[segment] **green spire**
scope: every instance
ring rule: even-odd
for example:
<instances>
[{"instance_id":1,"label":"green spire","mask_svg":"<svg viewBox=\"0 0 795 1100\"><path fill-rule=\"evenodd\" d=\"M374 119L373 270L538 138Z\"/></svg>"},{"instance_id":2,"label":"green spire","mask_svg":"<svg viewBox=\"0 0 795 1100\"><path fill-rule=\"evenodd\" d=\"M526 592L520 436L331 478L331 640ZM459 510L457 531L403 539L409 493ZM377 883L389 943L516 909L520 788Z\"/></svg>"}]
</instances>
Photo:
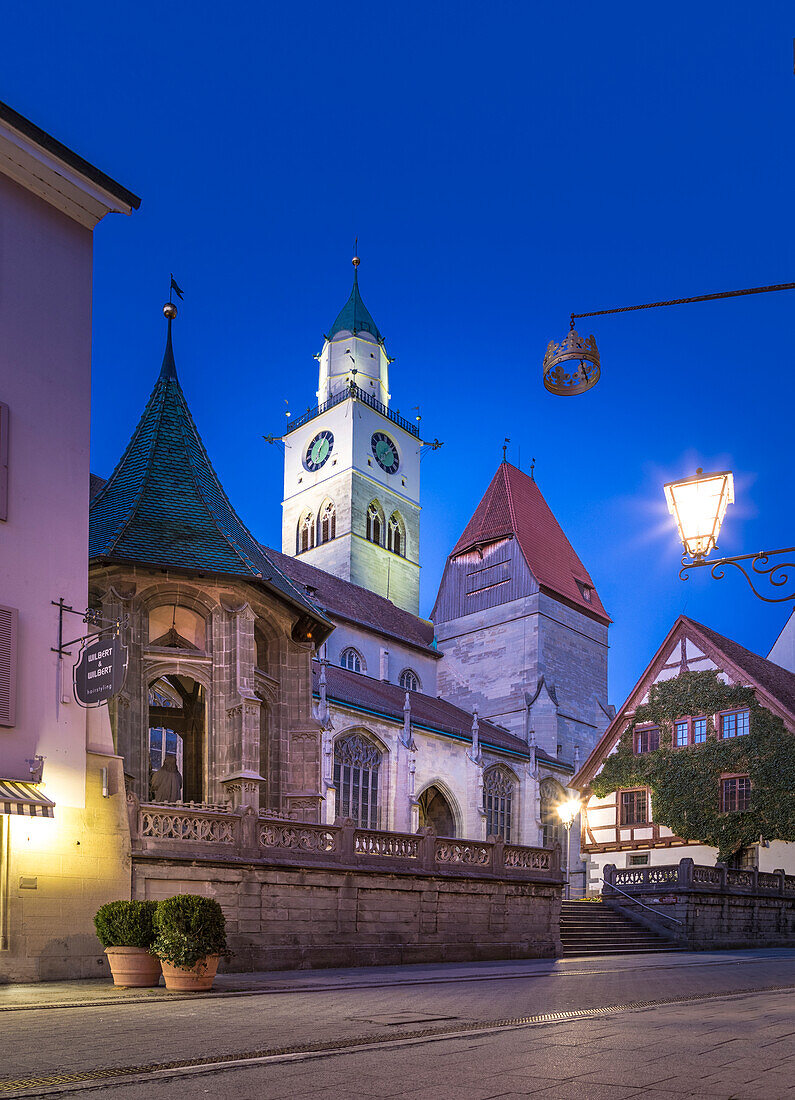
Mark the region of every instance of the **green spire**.
<instances>
[{"instance_id":1,"label":"green spire","mask_svg":"<svg viewBox=\"0 0 795 1100\"><path fill-rule=\"evenodd\" d=\"M162 568L172 567L197 573L238 576L262 582L321 623L326 622L317 608L274 564L234 510L214 470L190 412L177 376L172 343L172 319L167 312L168 330L161 371L137 427L113 474L91 502L89 520L89 558L93 561L116 561Z\"/></svg>"},{"instance_id":2,"label":"green spire","mask_svg":"<svg viewBox=\"0 0 795 1100\"><path fill-rule=\"evenodd\" d=\"M383 343L383 338L377 326L362 299L358 285L358 263L354 262L354 278L352 290L349 298L337 317L328 335L329 340L340 331L345 330L355 333L366 332L374 336L379 343Z\"/></svg>"}]
</instances>

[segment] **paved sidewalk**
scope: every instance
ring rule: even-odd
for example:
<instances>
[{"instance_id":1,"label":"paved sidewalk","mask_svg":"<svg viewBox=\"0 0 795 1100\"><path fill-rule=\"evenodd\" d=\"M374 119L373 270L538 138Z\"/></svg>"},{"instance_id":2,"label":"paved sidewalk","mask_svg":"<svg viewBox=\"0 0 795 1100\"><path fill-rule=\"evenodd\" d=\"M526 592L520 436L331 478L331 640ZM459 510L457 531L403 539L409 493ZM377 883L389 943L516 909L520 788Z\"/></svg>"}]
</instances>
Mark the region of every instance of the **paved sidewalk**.
<instances>
[{"instance_id":1,"label":"paved sidewalk","mask_svg":"<svg viewBox=\"0 0 795 1100\"><path fill-rule=\"evenodd\" d=\"M623 956L583 957L547 960L506 961L454 964L421 964L405 966L278 971L218 975L212 993L202 995L169 993L163 985L150 989L128 990L115 988L110 978L40 983L0 985L0 1012L14 1009L83 1007L87 1005L144 1003L160 1000L268 993L326 992L336 990L483 981L581 975L630 973L642 968L644 972L708 966L749 965L779 958L784 963L795 963L795 949L777 948L712 952L678 952Z\"/></svg>"},{"instance_id":2,"label":"paved sidewalk","mask_svg":"<svg viewBox=\"0 0 795 1100\"><path fill-rule=\"evenodd\" d=\"M160 1096L175 1100L195 1100L199 1095L219 1100L315 1100L324 1094L338 1100L381 1100L432 1096L438 1100L509 1100L529 1096L551 1100L603 1100L711 1098L722 1100L779 1100L795 1096L795 1053L790 995L765 993L682 1005L664 1006L592 1019L551 1023L495 1033L384 1045L275 1063L218 1069L198 1075L153 1078L123 1085L111 1082L95 1092L76 1090L73 1096L145 1100Z\"/></svg>"}]
</instances>

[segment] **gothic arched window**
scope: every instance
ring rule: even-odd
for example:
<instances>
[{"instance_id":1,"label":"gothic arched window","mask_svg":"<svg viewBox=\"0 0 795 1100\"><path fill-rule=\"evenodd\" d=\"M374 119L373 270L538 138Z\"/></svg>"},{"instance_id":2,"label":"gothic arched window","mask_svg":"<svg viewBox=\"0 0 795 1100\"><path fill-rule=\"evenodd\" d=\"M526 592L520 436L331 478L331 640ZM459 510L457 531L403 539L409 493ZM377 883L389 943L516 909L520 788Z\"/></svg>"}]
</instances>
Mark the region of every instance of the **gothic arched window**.
<instances>
[{"instance_id":1,"label":"gothic arched window","mask_svg":"<svg viewBox=\"0 0 795 1100\"><path fill-rule=\"evenodd\" d=\"M313 548L315 545L315 526L314 515L309 511L299 522L297 533L297 552L301 553Z\"/></svg>"},{"instance_id":2,"label":"gothic arched window","mask_svg":"<svg viewBox=\"0 0 795 1100\"><path fill-rule=\"evenodd\" d=\"M490 767L484 774L483 787L484 806L487 822L487 836L499 836L506 842L511 842L513 805L514 777L505 769L498 766Z\"/></svg>"},{"instance_id":3,"label":"gothic arched window","mask_svg":"<svg viewBox=\"0 0 795 1100\"><path fill-rule=\"evenodd\" d=\"M336 512L334 502L328 501L322 508L319 516L318 535L318 546L334 539L336 534Z\"/></svg>"},{"instance_id":4,"label":"gothic arched window","mask_svg":"<svg viewBox=\"0 0 795 1100\"><path fill-rule=\"evenodd\" d=\"M544 847L551 848L558 844L562 845L563 826L557 811L559 806L565 799L565 793L561 785L551 778L547 778L540 783L540 818L542 826L542 843Z\"/></svg>"},{"instance_id":5,"label":"gothic arched window","mask_svg":"<svg viewBox=\"0 0 795 1100\"><path fill-rule=\"evenodd\" d=\"M382 753L374 744L359 734L353 734L337 741L334 748L334 783L337 793L337 813L344 818L351 817L361 828L378 828L380 823L378 781L378 776Z\"/></svg>"},{"instance_id":6,"label":"gothic arched window","mask_svg":"<svg viewBox=\"0 0 795 1100\"><path fill-rule=\"evenodd\" d=\"M387 527L387 546L389 550L398 555L405 556L406 552L405 526L398 512L394 512L390 518Z\"/></svg>"},{"instance_id":7,"label":"gothic arched window","mask_svg":"<svg viewBox=\"0 0 795 1100\"><path fill-rule=\"evenodd\" d=\"M419 691L420 687L419 678L412 669L408 668L402 671L399 678L399 685L406 691Z\"/></svg>"},{"instance_id":8,"label":"gothic arched window","mask_svg":"<svg viewBox=\"0 0 795 1100\"><path fill-rule=\"evenodd\" d=\"M374 501L368 506L366 524L366 536L368 541L381 545L383 542L383 530L384 526L383 513L378 504Z\"/></svg>"},{"instance_id":9,"label":"gothic arched window","mask_svg":"<svg viewBox=\"0 0 795 1100\"><path fill-rule=\"evenodd\" d=\"M352 647L347 647L342 652L340 658L340 665L344 668L359 673L363 671L363 659L357 650Z\"/></svg>"}]
</instances>

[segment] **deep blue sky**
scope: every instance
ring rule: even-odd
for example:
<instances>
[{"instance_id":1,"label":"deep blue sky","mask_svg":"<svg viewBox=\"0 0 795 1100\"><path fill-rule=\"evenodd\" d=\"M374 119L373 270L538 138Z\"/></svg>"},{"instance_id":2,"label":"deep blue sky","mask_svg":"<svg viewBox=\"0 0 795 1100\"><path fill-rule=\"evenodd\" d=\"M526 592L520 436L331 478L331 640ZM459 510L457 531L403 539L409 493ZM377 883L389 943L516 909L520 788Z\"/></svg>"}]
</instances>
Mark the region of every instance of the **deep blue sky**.
<instances>
[{"instance_id":1,"label":"deep blue sky","mask_svg":"<svg viewBox=\"0 0 795 1100\"><path fill-rule=\"evenodd\" d=\"M661 483L700 466L735 470L738 502L728 514L720 550L733 553L792 544L793 292L597 319L579 330L597 334L604 374L596 390L578 398L556 399L541 388L541 361L547 341L564 335L571 312L795 279L791 209L795 163L792 5L781 3L471 3L194 3L124 5L29 3L5 9L0 44L0 97L142 196L142 207L131 219L107 218L95 233L93 470L109 475L139 416L159 369L164 338L161 310L171 269L187 294L174 335L180 379L206 444L233 503L261 540L280 546L281 453L260 438L284 424L285 397L295 411L315 403L316 351L350 289L352 238L360 236L362 294L396 358L391 378L394 408L421 405L424 437L445 439L444 449L423 458L423 613L429 613L445 557L496 469L504 435L512 439L509 458L525 467L535 455L537 482L595 581L611 617L610 699L619 705L680 611L766 654L788 613L755 600L741 578L678 580L678 544L664 508Z\"/></svg>"}]
</instances>

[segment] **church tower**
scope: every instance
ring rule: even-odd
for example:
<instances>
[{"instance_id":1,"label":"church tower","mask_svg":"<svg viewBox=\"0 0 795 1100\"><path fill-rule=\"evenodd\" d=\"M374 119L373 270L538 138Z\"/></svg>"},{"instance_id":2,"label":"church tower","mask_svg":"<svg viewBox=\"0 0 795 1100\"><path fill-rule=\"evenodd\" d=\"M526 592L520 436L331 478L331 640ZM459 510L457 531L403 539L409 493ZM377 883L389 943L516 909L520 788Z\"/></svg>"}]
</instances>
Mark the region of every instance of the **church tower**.
<instances>
[{"instance_id":1,"label":"church tower","mask_svg":"<svg viewBox=\"0 0 795 1100\"><path fill-rule=\"evenodd\" d=\"M415 615L419 609L420 438L418 424L391 410L388 373L390 364L381 333L363 302L358 285L359 258L355 256L353 289L325 339L320 355L317 406L291 421L283 439L285 450L282 551L289 556L299 556L314 566L380 594Z\"/></svg>"}]
</instances>

